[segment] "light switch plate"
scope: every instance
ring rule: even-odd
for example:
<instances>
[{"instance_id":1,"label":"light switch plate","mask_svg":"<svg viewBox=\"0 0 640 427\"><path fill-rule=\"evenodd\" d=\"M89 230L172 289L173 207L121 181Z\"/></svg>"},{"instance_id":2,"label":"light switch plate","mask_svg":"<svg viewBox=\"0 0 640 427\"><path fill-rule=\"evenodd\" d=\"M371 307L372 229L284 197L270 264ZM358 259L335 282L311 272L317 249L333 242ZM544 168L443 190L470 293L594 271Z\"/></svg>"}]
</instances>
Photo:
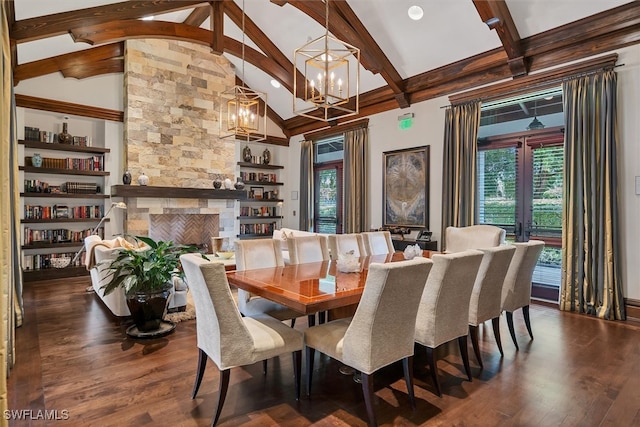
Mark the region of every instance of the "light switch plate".
<instances>
[{"instance_id":1,"label":"light switch plate","mask_svg":"<svg viewBox=\"0 0 640 427\"><path fill-rule=\"evenodd\" d=\"M636 195L640 195L640 176L636 176L635 179L635 193Z\"/></svg>"}]
</instances>

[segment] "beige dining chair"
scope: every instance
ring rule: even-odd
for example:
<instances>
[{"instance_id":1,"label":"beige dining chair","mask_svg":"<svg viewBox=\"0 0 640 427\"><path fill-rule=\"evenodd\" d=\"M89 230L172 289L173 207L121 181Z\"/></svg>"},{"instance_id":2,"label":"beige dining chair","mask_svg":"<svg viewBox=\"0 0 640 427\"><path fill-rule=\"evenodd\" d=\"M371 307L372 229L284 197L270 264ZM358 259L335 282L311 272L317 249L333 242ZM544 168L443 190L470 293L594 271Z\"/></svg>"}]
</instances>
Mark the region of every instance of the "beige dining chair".
<instances>
[{"instance_id":1,"label":"beige dining chair","mask_svg":"<svg viewBox=\"0 0 640 427\"><path fill-rule=\"evenodd\" d=\"M521 307L527 330L531 339L533 339L529 313L529 307L531 296L532 277L536 264L545 245L544 241L536 240L531 240L527 242L517 243L513 243L516 249L503 284L502 293L502 308L506 313L507 322L511 336L517 350L519 350L514 328L513 319L513 312Z\"/></svg>"},{"instance_id":2,"label":"beige dining chair","mask_svg":"<svg viewBox=\"0 0 640 427\"><path fill-rule=\"evenodd\" d=\"M504 243L506 234L505 230L499 227L481 224L482 225L476 225L464 227L454 227L450 226L445 229L445 243L444 247L446 253L451 253L460 252L469 249L478 249L498 246Z\"/></svg>"},{"instance_id":3,"label":"beige dining chair","mask_svg":"<svg viewBox=\"0 0 640 427\"><path fill-rule=\"evenodd\" d=\"M301 264L305 263L326 261L330 260L328 242L327 237L323 235L315 235L311 236L290 237L286 240L287 244L290 262L292 264Z\"/></svg>"},{"instance_id":4,"label":"beige dining chair","mask_svg":"<svg viewBox=\"0 0 640 427\"><path fill-rule=\"evenodd\" d=\"M361 372L363 393L370 426L377 425L373 404L373 374L379 369L402 359L406 385L412 407L415 407L412 367L414 350L414 335L416 314L421 295L432 265L430 260L423 258L416 258L412 260L381 264L373 262L369 267L363 293L353 318L340 319L310 328L305 331L305 343L307 387L307 395L310 395L315 349L340 362Z\"/></svg>"},{"instance_id":5,"label":"beige dining chair","mask_svg":"<svg viewBox=\"0 0 640 427\"><path fill-rule=\"evenodd\" d=\"M368 254L364 247L361 234L357 233L351 233L347 234L333 234L328 236L330 253L331 259L335 260L339 259L339 255L353 251L353 254L357 257L367 256Z\"/></svg>"},{"instance_id":6,"label":"beige dining chair","mask_svg":"<svg viewBox=\"0 0 640 427\"><path fill-rule=\"evenodd\" d=\"M483 257L483 252L471 249L466 251L450 254L434 254L431 259L434 263L419 304L416 323L415 341L425 347L432 378L437 395L441 397L441 393L434 350L441 345L457 338L467 378L471 381L471 377L467 346L469 306L471 294L481 261Z\"/></svg>"},{"instance_id":7,"label":"beige dining chair","mask_svg":"<svg viewBox=\"0 0 640 427\"><path fill-rule=\"evenodd\" d=\"M208 357L214 362L220 371L217 402L211 426L215 426L219 419L228 389L231 369L289 353L293 353L296 401L300 398L301 351L303 347L303 333L287 326L281 322L267 315L247 316L241 317L233 299L226 276L224 264L214 261L208 261L194 254L181 255L181 262L192 293L197 317L196 328L199 353L197 372L191 399L195 399L202 381Z\"/></svg>"},{"instance_id":8,"label":"beige dining chair","mask_svg":"<svg viewBox=\"0 0 640 427\"><path fill-rule=\"evenodd\" d=\"M501 341L499 321L501 313L501 294L504 281L516 248L512 245L504 245L491 248L478 249L484 253L475 281L471 296L469 310L469 331L475 355L479 365L483 367L479 346L479 335L478 331L479 325L491 319L496 343L502 356L503 352Z\"/></svg>"},{"instance_id":9,"label":"beige dining chair","mask_svg":"<svg viewBox=\"0 0 640 427\"><path fill-rule=\"evenodd\" d=\"M365 232L361 233L363 244L368 255L381 255L395 252L391 235L389 231L377 231L375 232Z\"/></svg>"}]
</instances>

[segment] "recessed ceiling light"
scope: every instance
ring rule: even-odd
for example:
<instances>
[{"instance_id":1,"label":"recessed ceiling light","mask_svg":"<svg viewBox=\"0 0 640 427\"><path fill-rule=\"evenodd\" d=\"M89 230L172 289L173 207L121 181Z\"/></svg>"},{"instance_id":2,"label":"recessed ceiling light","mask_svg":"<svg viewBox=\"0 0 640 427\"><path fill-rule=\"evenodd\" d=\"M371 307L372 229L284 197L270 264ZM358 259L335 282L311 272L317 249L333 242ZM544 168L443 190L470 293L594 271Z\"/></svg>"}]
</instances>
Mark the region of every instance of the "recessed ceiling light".
<instances>
[{"instance_id":1,"label":"recessed ceiling light","mask_svg":"<svg viewBox=\"0 0 640 427\"><path fill-rule=\"evenodd\" d=\"M420 6L414 5L408 8L408 16L413 20L420 20L423 16L424 13L422 8Z\"/></svg>"},{"instance_id":2,"label":"recessed ceiling light","mask_svg":"<svg viewBox=\"0 0 640 427\"><path fill-rule=\"evenodd\" d=\"M271 81L271 85L275 88L280 88L281 86L281 85L277 80L273 79Z\"/></svg>"},{"instance_id":3,"label":"recessed ceiling light","mask_svg":"<svg viewBox=\"0 0 640 427\"><path fill-rule=\"evenodd\" d=\"M146 16L141 19L144 21L150 21L154 20L154 16L152 15L150 16Z\"/></svg>"}]
</instances>

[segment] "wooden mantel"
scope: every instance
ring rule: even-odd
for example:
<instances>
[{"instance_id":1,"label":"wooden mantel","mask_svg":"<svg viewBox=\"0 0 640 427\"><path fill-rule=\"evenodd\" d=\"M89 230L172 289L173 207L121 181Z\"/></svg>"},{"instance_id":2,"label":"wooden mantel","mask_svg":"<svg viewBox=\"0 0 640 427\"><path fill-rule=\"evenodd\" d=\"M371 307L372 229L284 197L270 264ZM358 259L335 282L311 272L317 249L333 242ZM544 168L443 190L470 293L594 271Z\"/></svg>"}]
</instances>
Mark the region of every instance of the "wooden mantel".
<instances>
[{"instance_id":1,"label":"wooden mantel","mask_svg":"<svg viewBox=\"0 0 640 427\"><path fill-rule=\"evenodd\" d=\"M247 191L241 190L230 190L224 189L202 188L176 187L146 186L131 185L115 185L111 187L111 197L157 198L178 198L201 199L222 199L243 200L247 200Z\"/></svg>"}]
</instances>

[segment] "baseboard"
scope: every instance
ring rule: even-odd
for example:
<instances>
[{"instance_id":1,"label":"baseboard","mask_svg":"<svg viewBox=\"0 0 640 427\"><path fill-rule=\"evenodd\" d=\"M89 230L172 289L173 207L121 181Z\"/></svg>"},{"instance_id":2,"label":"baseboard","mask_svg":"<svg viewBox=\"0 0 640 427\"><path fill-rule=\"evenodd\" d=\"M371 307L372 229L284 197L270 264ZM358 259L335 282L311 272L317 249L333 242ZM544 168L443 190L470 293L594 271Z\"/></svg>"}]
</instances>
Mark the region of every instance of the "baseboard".
<instances>
[{"instance_id":1,"label":"baseboard","mask_svg":"<svg viewBox=\"0 0 640 427\"><path fill-rule=\"evenodd\" d=\"M640 300L625 298L625 310L628 321L629 320L640 322Z\"/></svg>"}]
</instances>

